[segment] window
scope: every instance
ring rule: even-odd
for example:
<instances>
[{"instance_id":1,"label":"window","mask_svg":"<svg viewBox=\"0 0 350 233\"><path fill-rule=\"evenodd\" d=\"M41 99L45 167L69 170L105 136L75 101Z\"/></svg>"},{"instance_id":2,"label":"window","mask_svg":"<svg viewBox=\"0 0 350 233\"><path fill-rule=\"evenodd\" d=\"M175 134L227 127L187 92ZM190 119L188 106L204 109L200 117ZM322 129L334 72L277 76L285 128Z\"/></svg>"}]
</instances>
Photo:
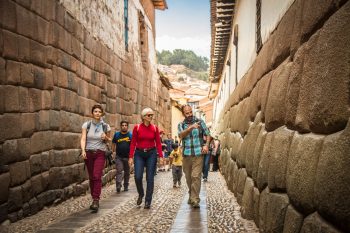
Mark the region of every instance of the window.
<instances>
[{"instance_id":1,"label":"window","mask_svg":"<svg viewBox=\"0 0 350 233\"><path fill-rule=\"evenodd\" d=\"M262 46L261 29L261 0L256 0L256 51L257 53L261 50Z\"/></svg>"},{"instance_id":2,"label":"window","mask_svg":"<svg viewBox=\"0 0 350 233\"><path fill-rule=\"evenodd\" d=\"M124 38L125 46L125 50L128 51L128 0L124 0Z\"/></svg>"}]
</instances>

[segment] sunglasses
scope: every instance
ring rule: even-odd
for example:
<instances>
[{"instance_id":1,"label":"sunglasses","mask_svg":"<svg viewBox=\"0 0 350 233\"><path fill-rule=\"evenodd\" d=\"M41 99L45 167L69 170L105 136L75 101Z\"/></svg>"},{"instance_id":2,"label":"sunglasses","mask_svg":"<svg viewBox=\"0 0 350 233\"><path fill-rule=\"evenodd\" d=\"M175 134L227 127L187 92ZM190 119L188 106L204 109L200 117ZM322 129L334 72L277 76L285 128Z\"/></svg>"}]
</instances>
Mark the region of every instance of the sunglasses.
<instances>
[{"instance_id":1,"label":"sunglasses","mask_svg":"<svg viewBox=\"0 0 350 233\"><path fill-rule=\"evenodd\" d=\"M153 117L155 115L153 114L146 114L145 116L149 117Z\"/></svg>"}]
</instances>

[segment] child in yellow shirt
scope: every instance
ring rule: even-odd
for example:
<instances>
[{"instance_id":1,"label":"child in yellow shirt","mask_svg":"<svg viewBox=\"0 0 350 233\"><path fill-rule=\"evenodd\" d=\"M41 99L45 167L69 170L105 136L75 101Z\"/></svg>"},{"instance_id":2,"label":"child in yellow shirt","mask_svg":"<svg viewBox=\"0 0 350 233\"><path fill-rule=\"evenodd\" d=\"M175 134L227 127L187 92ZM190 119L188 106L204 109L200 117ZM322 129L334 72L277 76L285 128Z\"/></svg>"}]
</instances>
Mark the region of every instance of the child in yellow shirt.
<instances>
[{"instance_id":1,"label":"child in yellow shirt","mask_svg":"<svg viewBox=\"0 0 350 233\"><path fill-rule=\"evenodd\" d=\"M182 154L177 143L174 143L172 146L173 150L170 155L169 157L170 161L170 165L172 168L173 183L173 187L176 188L177 182L180 188L181 184L182 172Z\"/></svg>"}]
</instances>

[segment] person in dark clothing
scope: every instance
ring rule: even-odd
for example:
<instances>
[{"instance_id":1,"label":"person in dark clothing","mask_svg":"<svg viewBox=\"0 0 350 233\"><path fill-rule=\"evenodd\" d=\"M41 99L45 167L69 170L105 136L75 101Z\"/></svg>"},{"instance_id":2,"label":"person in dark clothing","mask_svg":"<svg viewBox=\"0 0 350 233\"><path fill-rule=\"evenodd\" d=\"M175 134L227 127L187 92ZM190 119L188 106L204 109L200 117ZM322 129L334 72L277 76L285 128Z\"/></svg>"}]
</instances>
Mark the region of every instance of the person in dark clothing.
<instances>
[{"instance_id":1,"label":"person in dark clothing","mask_svg":"<svg viewBox=\"0 0 350 233\"><path fill-rule=\"evenodd\" d=\"M121 185L123 180L123 170L124 172L124 191L128 191L129 182L130 174L130 167L128 162L130 150L130 145L132 137L132 134L128 130L129 123L126 121L121 121L120 123L121 131L115 133L112 141L113 143L113 152L117 152L114 155L116 167L116 189L117 193L120 193L121 189Z\"/></svg>"},{"instance_id":2,"label":"person in dark clothing","mask_svg":"<svg viewBox=\"0 0 350 233\"><path fill-rule=\"evenodd\" d=\"M166 145L166 150L164 154L165 165L165 169L170 170L169 161L169 156L172 151L172 145L174 144L174 140L172 138L170 133L167 134L167 139L164 140L164 142Z\"/></svg>"},{"instance_id":3,"label":"person in dark clothing","mask_svg":"<svg viewBox=\"0 0 350 233\"><path fill-rule=\"evenodd\" d=\"M221 151L220 141L216 138L215 138L214 142L214 146L212 152L213 160L213 164L212 171L215 172L219 170L219 158Z\"/></svg>"}]
</instances>

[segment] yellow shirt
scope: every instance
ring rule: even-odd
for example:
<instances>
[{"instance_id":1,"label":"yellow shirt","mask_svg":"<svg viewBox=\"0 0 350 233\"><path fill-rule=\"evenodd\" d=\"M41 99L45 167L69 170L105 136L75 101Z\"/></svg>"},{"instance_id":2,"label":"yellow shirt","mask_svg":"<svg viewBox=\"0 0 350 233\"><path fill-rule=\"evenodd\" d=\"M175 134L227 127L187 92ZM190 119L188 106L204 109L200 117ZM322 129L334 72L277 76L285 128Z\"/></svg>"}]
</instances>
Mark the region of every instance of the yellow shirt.
<instances>
[{"instance_id":1,"label":"yellow shirt","mask_svg":"<svg viewBox=\"0 0 350 233\"><path fill-rule=\"evenodd\" d=\"M182 154L179 149L177 151L173 150L170 155L169 158L170 158L174 159L172 160L172 164L176 166L182 166Z\"/></svg>"}]
</instances>

